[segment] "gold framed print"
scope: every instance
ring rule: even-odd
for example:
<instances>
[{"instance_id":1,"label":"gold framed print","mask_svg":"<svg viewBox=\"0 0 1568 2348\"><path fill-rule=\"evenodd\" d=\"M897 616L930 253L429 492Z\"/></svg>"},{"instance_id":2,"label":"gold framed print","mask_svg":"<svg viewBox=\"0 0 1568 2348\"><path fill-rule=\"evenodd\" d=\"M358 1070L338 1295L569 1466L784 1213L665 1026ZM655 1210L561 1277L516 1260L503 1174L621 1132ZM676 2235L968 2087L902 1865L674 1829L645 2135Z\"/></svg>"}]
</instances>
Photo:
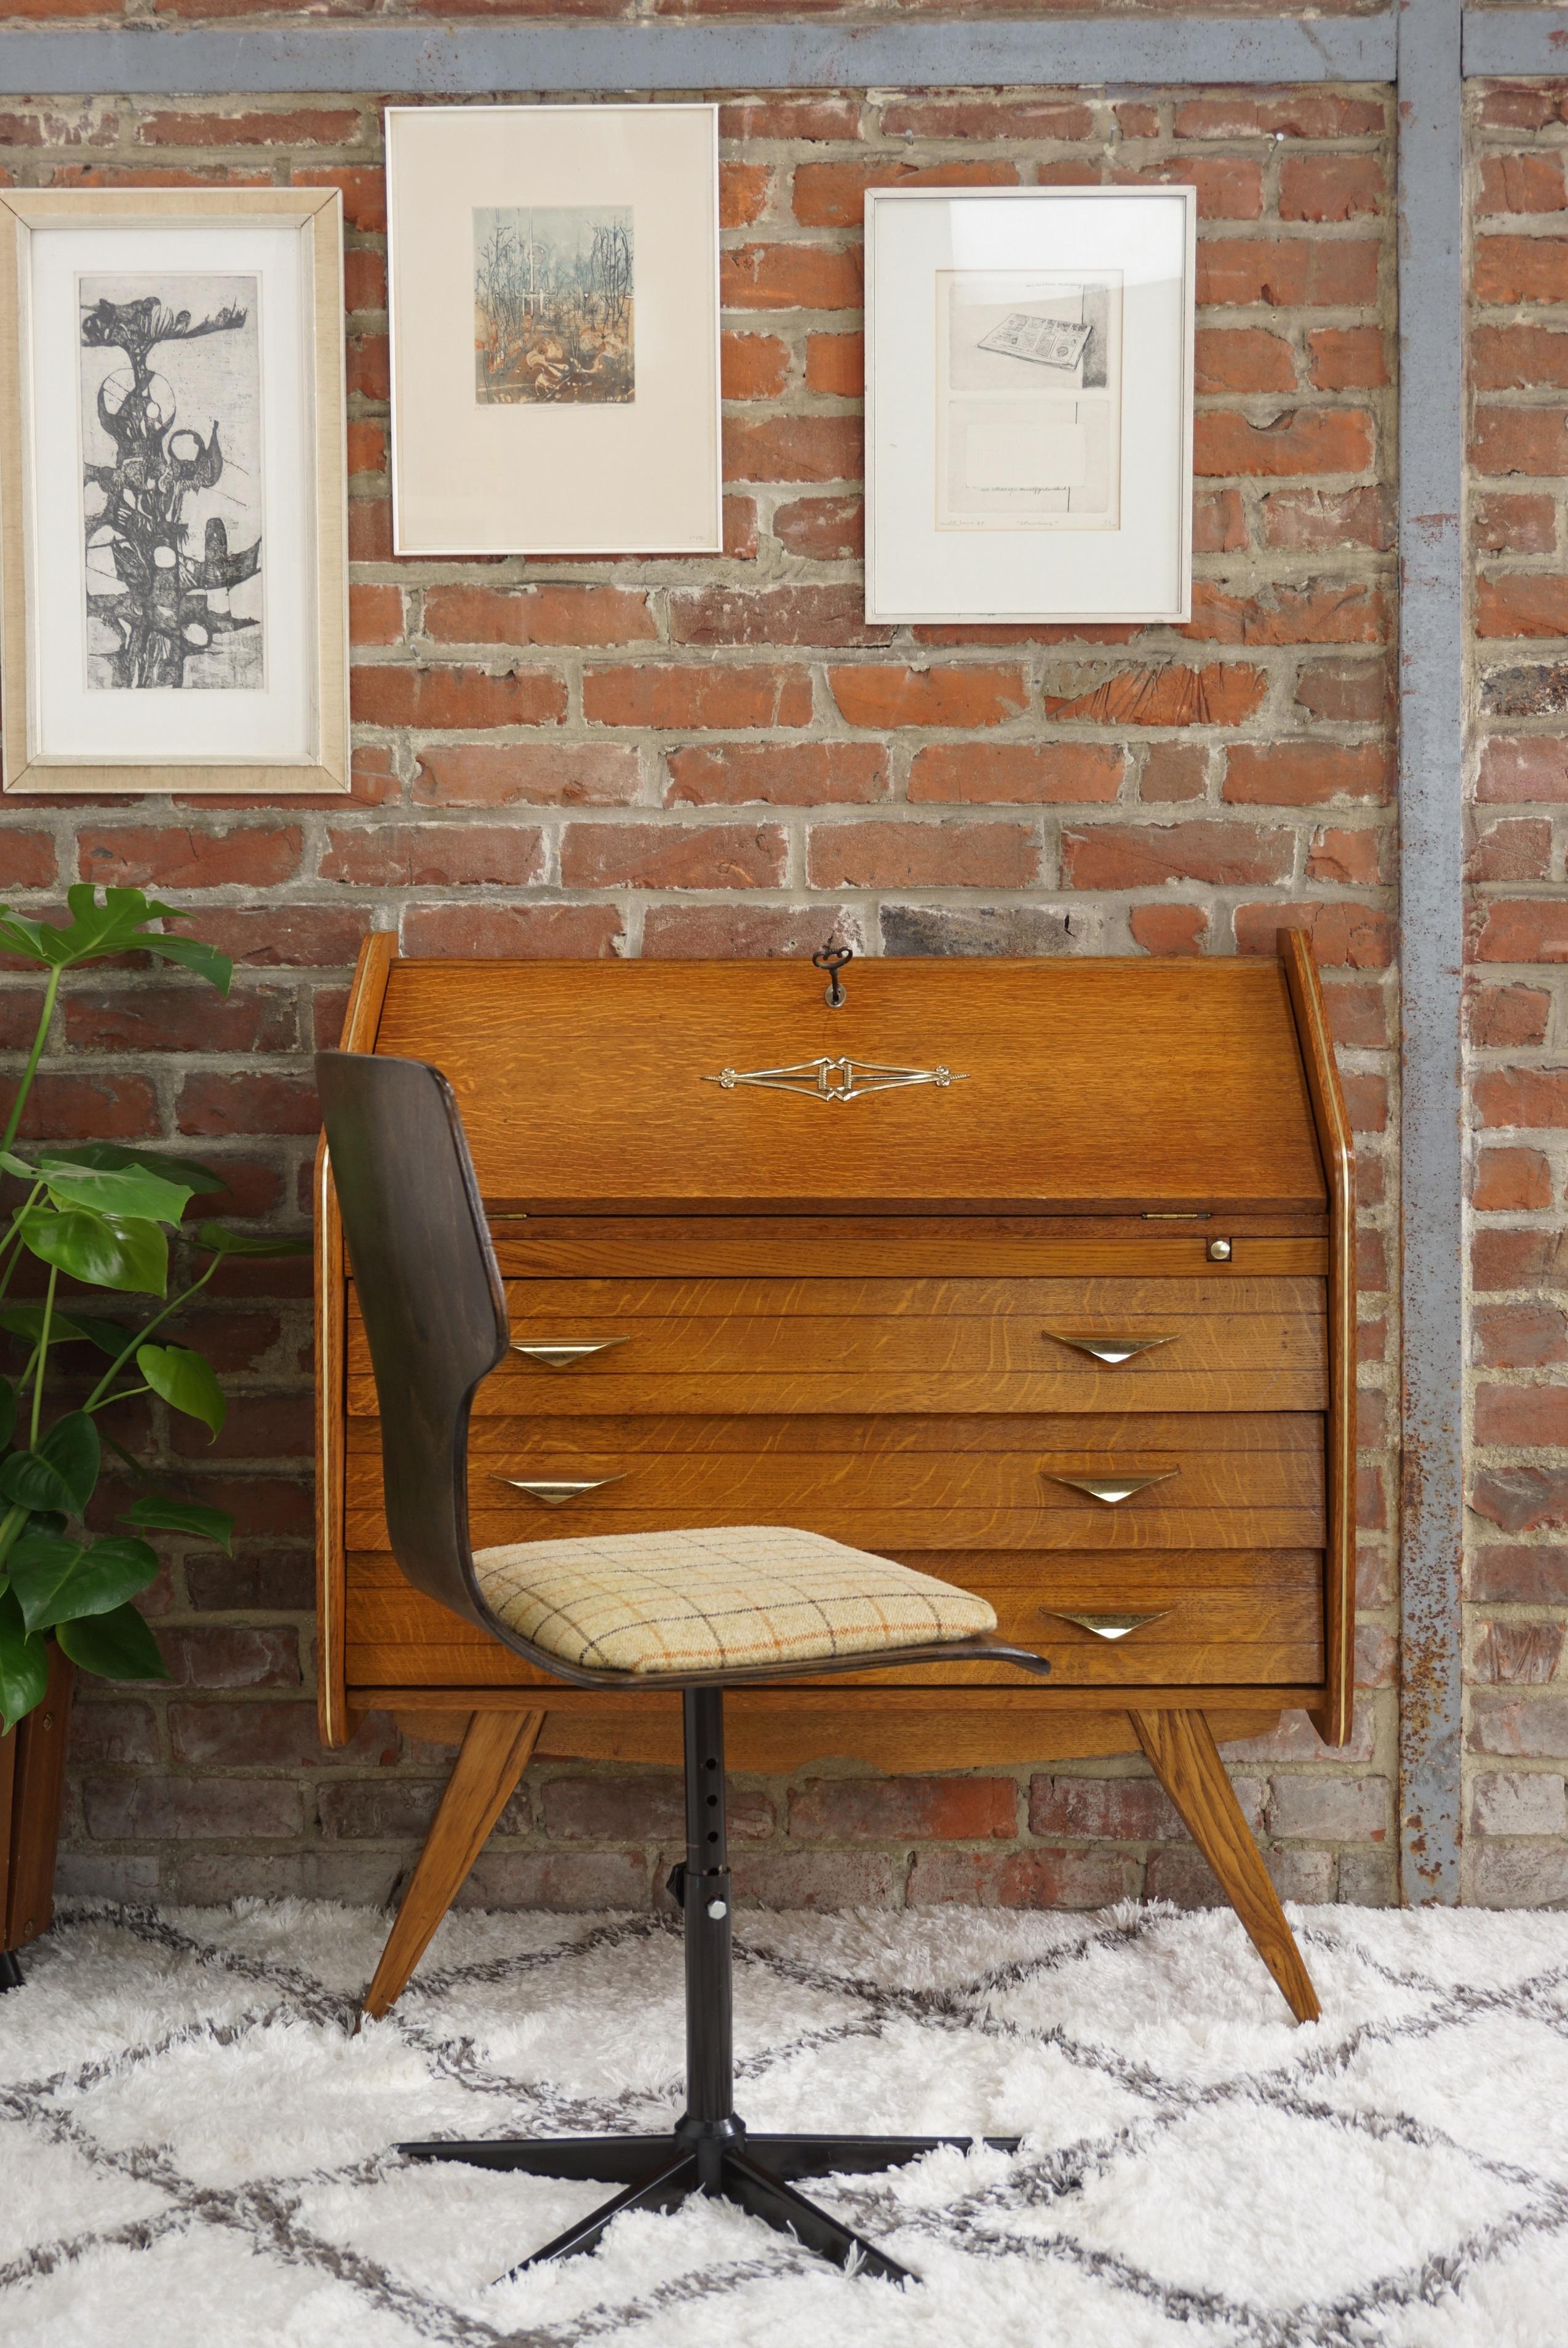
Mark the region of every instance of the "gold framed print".
<instances>
[{"instance_id":1,"label":"gold framed print","mask_svg":"<svg viewBox=\"0 0 1568 2348\"><path fill-rule=\"evenodd\" d=\"M386 113L395 548L403 556L722 552L718 297L718 108L712 104L393 107Z\"/></svg>"},{"instance_id":2,"label":"gold framed print","mask_svg":"<svg viewBox=\"0 0 1568 2348\"><path fill-rule=\"evenodd\" d=\"M342 199L334 189L0 191L0 655L5 793L108 796L172 790L270 798L349 790Z\"/></svg>"}]
</instances>

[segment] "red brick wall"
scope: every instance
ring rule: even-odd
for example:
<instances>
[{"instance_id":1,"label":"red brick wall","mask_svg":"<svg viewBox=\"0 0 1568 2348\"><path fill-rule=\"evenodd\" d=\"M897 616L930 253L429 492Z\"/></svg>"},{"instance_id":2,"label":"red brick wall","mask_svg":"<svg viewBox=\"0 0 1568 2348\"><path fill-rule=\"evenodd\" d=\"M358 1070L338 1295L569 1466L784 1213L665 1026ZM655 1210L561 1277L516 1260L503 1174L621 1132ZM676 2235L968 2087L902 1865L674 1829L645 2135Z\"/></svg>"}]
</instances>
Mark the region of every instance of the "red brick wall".
<instances>
[{"instance_id":1,"label":"red brick wall","mask_svg":"<svg viewBox=\"0 0 1568 2348\"><path fill-rule=\"evenodd\" d=\"M179 801L17 809L5 818L11 885L44 901L74 875L177 891L241 963L230 1004L140 972L105 973L67 996L39 1106L59 1130L179 1137L224 1163L241 1214L299 1221L314 1126L307 1053L336 1030L354 949L368 927L397 928L410 952L529 955L801 953L837 924L867 953L1269 953L1282 922L1309 926L1325 971L1360 1152L1362 1192L1362 1697L1349 1752L1328 1756L1301 1720L1234 1757L1282 1886L1307 1898L1387 1898L1392 1890L1391 1301L1387 1288L1393 1014L1389 695L1393 444L1389 95L1380 88L1099 97L1072 91L788 96L725 106L723 278L728 556L710 561L395 562L389 550L383 196L375 108L370 99L17 105L0 120L0 167L26 183L220 180L341 183L348 205L355 794L284 811ZM1187 629L867 629L860 613L860 202L865 186L914 176L972 184L1189 180L1200 189L1196 591ZM260 1266L203 1319L235 1398L219 1450L156 1422L179 1469L236 1507L244 1530L234 1562L174 1553L156 1602L177 1682L169 1692L88 1693L77 1735L67 1883L196 1897L287 1889L381 1899L409 1862L445 1764L373 1721L343 1754L317 1751L311 1703L309 1331L303 1276ZM813 1776L753 1787L742 1807L745 1880L768 1898L1102 1901L1142 1888L1202 1899L1209 1879L1141 1766L1130 1761L908 1783ZM532 1772L479 1870L487 1897L585 1904L644 1900L674 1824L671 1782L559 1764ZM0 1015L19 1035L27 985L5 981Z\"/></svg>"},{"instance_id":2,"label":"red brick wall","mask_svg":"<svg viewBox=\"0 0 1568 2348\"><path fill-rule=\"evenodd\" d=\"M1563 964L1568 954L1563 819L1568 804L1568 541L1563 534L1568 466L1568 83L1471 86L1472 612L1478 719L1471 782L1470 1070L1472 1129L1472 1441L1467 1592L1470 1896L1499 1905L1568 1898L1568 1693L1560 1675L1568 1609L1568 1260L1563 1238L1568 1107Z\"/></svg>"}]
</instances>

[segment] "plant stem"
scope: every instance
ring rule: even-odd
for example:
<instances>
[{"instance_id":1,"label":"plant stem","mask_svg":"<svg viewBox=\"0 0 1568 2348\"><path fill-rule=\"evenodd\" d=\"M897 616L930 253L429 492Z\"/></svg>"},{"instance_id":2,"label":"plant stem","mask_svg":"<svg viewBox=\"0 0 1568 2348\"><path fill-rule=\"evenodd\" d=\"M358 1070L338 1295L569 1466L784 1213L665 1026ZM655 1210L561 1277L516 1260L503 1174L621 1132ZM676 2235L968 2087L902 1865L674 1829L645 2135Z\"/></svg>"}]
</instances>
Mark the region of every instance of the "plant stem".
<instances>
[{"instance_id":1,"label":"plant stem","mask_svg":"<svg viewBox=\"0 0 1568 2348\"><path fill-rule=\"evenodd\" d=\"M11 1507L0 1519L0 1571L4 1570L5 1560L26 1520L30 1511L24 1506L17 1504Z\"/></svg>"},{"instance_id":2,"label":"plant stem","mask_svg":"<svg viewBox=\"0 0 1568 2348\"><path fill-rule=\"evenodd\" d=\"M51 1022L64 964L55 964L51 968L38 1025L29 1056L25 1066L0 1144L0 1149L10 1150L17 1132Z\"/></svg>"},{"instance_id":3,"label":"plant stem","mask_svg":"<svg viewBox=\"0 0 1568 2348\"><path fill-rule=\"evenodd\" d=\"M0 1245L0 1257L4 1257L10 1250L10 1259L0 1276L0 1298L4 1295L9 1281L23 1251L21 1226L24 1218L36 1203L46 1186L40 1179L17 1210L11 1225Z\"/></svg>"},{"instance_id":4,"label":"plant stem","mask_svg":"<svg viewBox=\"0 0 1568 2348\"><path fill-rule=\"evenodd\" d=\"M30 1447L36 1449L38 1438L46 1365L58 1272L57 1267L51 1266L43 1313L43 1320L37 1349L37 1369L33 1391L30 1437Z\"/></svg>"},{"instance_id":5,"label":"plant stem","mask_svg":"<svg viewBox=\"0 0 1568 2348\"><path fill-rule=\"evenodd\" d=\"M101 1402L90 1403L84 1406L84 1415L87 1415L116 1403L152 1391L150 1386L144 1384L105 1395Z\"/></svg>"},{"instance_id":6,"label":"plant stem","mask_svg":"<svg viewBox=\"0 0 1568 2348\"><path fill-rule=\"evenodd\" d=\"M110 1383L124 1365L154 1331L179 1307L198 1292L215 1273L222 1258L215 1254L207 1269L187 1290L169 1301L152 1319L133 1334L126 1345L102 1375L82 1408L88 1413L97 1406Z\"/></svg>"}]
</instances>

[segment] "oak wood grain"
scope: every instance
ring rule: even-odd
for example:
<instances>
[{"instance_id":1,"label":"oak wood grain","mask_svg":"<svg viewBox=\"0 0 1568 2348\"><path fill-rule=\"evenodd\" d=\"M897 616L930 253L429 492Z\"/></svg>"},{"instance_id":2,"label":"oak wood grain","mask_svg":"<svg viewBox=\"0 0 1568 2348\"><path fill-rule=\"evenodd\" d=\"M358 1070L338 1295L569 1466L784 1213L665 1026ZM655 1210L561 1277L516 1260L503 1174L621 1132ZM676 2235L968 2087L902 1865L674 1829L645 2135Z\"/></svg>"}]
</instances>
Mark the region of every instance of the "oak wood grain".
<instances>
[{"instance_id":1,"label":"oak wood grain","mask_svg":"<svg viewBox=\"0 0 1568 2348\"><path fill-rule=\"evenodd\" d=\"M1299 2023L1319 2019L1319 2002L1265 1864L1228 1778L1209 1723L1200 1712L1132 1710L1131 1720L1150 1764L1217 1877L1245 1928Z\"/></svg>"},{"instance_id":2,"label":"oak wood grain","mask_svg":"<svg viewBox=\"0 0 1568 2348\"><path fill-rule=\"evenodd\" d=\"M1327 1227L1299 1236L1234 1237L1224 1216L1180 1236L1102 1236L1085 1214L1069 1234L1021 1221L958 1215L938 1223L909 1218L794 1220L781 1214L765 1220L716 1217L707 1226L693 1219L539 1215L497 1232L497 1261L507 1277L808 1277L828 1280L858 1277L1028 1276L1191 1281L1220 1273L1205 1251L1214 1236L1233 1236L1229 1272L1235 1277L1326 1277L1328 1270Z\"/></svg>"}]
</instances>

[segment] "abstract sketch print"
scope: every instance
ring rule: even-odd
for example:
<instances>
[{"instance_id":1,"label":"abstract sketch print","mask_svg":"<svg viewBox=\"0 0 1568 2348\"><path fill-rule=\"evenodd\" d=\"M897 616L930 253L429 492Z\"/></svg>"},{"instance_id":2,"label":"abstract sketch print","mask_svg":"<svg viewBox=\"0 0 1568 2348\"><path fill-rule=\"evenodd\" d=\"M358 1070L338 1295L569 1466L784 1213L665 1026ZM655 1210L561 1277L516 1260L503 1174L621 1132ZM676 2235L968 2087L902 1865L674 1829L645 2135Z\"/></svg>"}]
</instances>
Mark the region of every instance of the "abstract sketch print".
<instances>
[{"instance_id":1,"label":"abstract sketch print","mask_svg":"<svg viewBox=\"0 0 1568 2348\"><path fill-rule=\"evenodd\" d=\"M261 380L258 279L253 275L166 273L156 275L82 275L78 280L87 687L95 690L258 689L264 682Z\"/></svg>"},{"instance_id":2,"label":"abstract sketch print","mask_svg":"<svg viewBox=\"0 0 1568 2348\"><path fill-rule=\"evenodd\" d=\"M477 401L480 404L629 404L634 402L634 218L629 207L481 207L473 211Z\"/></svg>"},{"instance_id":3,"label":"abstract sketch print","mask_svg":"<svg viewBox=\"0 0 1568 2348\"><path fill-rule=\"evenodd\" d=\"M938 272L938 401L937 527L947 530L1113 530L1120 522L1122 276L1114 271L1077 273L997 270Z\"/></svg>"}]
</instances>

